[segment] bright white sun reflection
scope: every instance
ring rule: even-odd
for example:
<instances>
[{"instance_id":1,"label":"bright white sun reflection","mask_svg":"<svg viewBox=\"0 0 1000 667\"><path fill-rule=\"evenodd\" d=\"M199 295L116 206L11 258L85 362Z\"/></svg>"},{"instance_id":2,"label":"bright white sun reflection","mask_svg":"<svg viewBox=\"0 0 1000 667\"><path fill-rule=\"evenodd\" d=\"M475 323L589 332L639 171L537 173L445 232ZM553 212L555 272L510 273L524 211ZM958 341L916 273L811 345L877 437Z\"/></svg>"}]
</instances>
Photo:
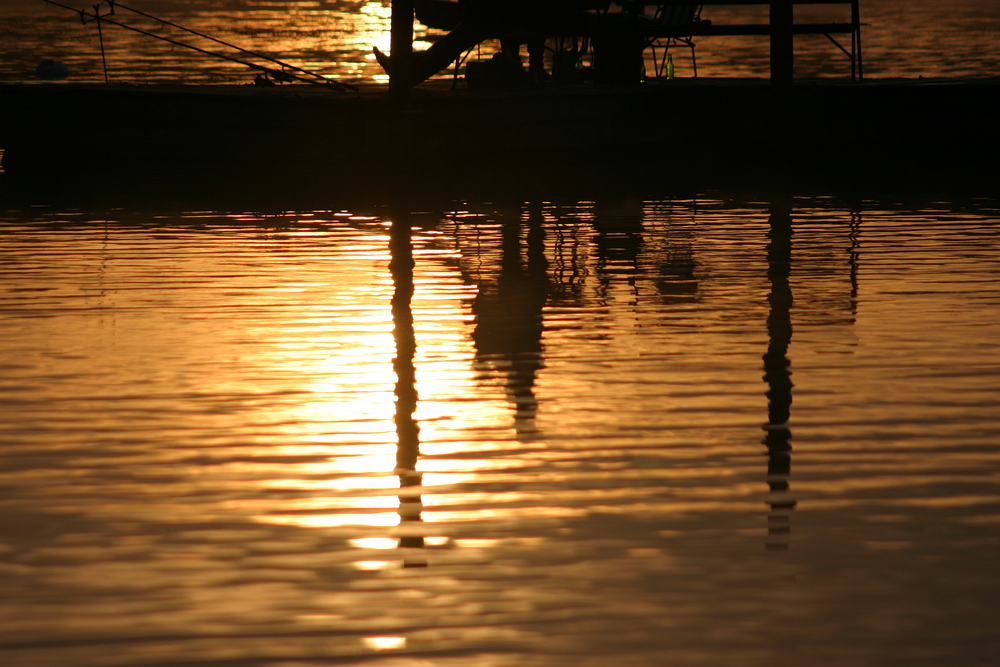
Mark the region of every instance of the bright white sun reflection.
<instances>
[{"instance_id":1,"label":"bright white sun reflection","mask_svg":"<svg viewBox=\"0 0 1000 667\"><path fill-rule=\"evenodd\" d=\"M355 561L353 564L355 568L361 571L376 571L385 569L391 565L390 561L368 560L363 561Z\"/></svg>"},{"instance_id":2,"label":"bright white sun reflection","mask_svg":"<svg viewBox=\"0 0 1000 667\"><path fill-rule=\"evenodd\" d=\"M379 651L386 650L396 650L405 648L406 644L406 637L367 637L362 639L365 646L373 650Z\"/></svg>"},{"instance_id":3,"label":"bright white sun reflection","mask_svg":"<svg viewBox=\"0 0 1000 667\"><path fill-rule=\"evenodd\" d=\"M358 548L367 549L394 549L397 545L397 540L390 538L375 537L373 538L357 538L349 540L349 543Z\"/></svg>"}]
</instances>

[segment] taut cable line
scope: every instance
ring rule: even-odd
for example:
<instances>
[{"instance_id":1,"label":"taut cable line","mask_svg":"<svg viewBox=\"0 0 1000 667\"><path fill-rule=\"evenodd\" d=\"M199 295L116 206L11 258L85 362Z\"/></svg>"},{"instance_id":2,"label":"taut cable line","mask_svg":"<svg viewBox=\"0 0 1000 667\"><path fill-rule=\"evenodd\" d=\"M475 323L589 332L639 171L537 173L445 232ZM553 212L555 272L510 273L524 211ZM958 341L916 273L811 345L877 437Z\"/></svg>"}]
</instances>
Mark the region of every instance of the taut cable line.
<instances>
[{"instance_id":1,"label":"taut cable line","mask_svg":"<svg viewBox=\"0 0 1000 667\"><path fill-rule=\"evenodd\" d=\"M46 3L63 8L78 14L84 24L97 20L99 29L101 21L162 41L206 55L243 65L270 75L279 81L289 81L293 80L331 88L342 92L359 90L356 86L342 82L336 81L259 53L248 50L204 34L117 3L113 0L105 0L110 8L110 13L102 15L99 12L100 3L94 6L92 15L87 9L78 9L53 0L42 0ZM108 18L114 14L115 6L145 17L209 40L251 56L279 65L282 69L278 70L221 53L211 51ZM309 75L309 78L290 73L284 70L291 70Z\"/></svg>"}]
</instances>

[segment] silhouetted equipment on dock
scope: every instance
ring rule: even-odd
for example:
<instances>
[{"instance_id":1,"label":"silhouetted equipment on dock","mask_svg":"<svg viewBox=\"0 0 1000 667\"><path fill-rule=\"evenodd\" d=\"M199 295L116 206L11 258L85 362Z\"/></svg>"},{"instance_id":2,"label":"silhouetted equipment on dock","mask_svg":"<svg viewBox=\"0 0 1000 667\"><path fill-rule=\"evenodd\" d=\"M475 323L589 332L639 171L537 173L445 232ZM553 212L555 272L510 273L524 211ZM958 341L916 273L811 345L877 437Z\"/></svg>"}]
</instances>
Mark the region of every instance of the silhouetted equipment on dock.
<instances>
[{"instance_id":1,"label":"silhouetted equipment on dock","mask_svg":"<svg viewBox=\"0 0 1000 667\"><path fill-rule=\"evenodd\" d=\"M726 36L766 36L770 38L772 84L789 86L793 78L793 35L824 35L850 59L852 80L863 79L859 0L708 0L694 4L688 0L624 1L621 11L609 11L610 0L543 0L538 3L505 3L494 0L468 0L464 3L447 0L415 0L416 18L429 27L450 32L418 57L429 73L439 72L454 61L456 68L465 60L464 54L486 39L500 39L512 32L532 33L554 42L553 51L558 55L568 48L579 58L589 56L593 64L595 80L613 83L638 82L642 77L643 50L658 46L667 51L674 43L690 47L694 60L694 38L699 37ZM754 23L715 23L700 16L705 5L761 6L769 9L769 21ZM839 22L794 22L793 5L845 5L850 7L850 20ZM850 49L839 43L834 35L850 35ZM412 77L417 84L431 74L421 73ZM651 15L646 13L647 7L655 8ZM661 76L661 68L656 66L657 76Z\"/></svg>"},{"instance_id":2,"label":"silhouetted equipment on dock","mask_svg":"<svg viewBox=\"0 0 1000 667\"><path fill-rule=\"evenodd\" d=\"M283 69L274 71L322 86L4 85L0 88L5 114L0 133L4 167L11 175L148 178L168 174L238 178L312 179L378 189L380 181L404 178L419 187L491 183L514 186L545 180L580 184L619 180L658 183L666 179L735 186L779 172L797 179L809 177L859 182L918 182L973 178L998 183L994 155L1000 147L1000 78L975 80L794 81L787 76L791 56L778 56L773 85L767 80L679 79L622 85L542 85L505 88L449 90L449 80L431 81L415 89L396 70L397 56L411 52L413 15L434 0L397 0L394 4L394 48L391 86L361 86L354 95L332 95L323 81ZM660 25L641 28L642 40L688 35L787 33L787 13L775 2L771 25L716 25L700 20L700 14L677 10L671 16L698 17L683 27ZM862 78L858 0L835 0L852 7L851 23L791 25L791 33L851 33L855 80ZM706 0L703 4L773 4L750 0ZM620 11L616 26L642 27ZM661 0L662 7L691 7L680 0ZM792 4L832 4L834 0L796 0ZM775 42L779 51L788 47L787 34ZM385 169L389 162L398 162L400 171Z\"/></svg>"},{"instance_id":3,"label":"silhouetted equipment on dock","mask_svg":"<svg viewBox=\"0 0 1000 667\"><path fill-rule=\"evenodd\" d=\"M462 16L460 3L452 0L414 0L414 10L417 21L426 26L433 29L450 31L455 29L461 21Z\"/></svg>"}]
</instances>

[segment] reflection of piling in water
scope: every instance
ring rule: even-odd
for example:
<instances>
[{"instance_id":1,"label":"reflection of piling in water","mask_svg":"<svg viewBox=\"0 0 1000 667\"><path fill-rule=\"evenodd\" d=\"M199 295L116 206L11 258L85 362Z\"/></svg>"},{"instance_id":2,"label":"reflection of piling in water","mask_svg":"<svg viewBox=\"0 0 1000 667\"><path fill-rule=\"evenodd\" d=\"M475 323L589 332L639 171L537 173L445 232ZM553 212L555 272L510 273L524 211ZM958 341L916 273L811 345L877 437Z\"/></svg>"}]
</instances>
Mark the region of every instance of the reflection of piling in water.
<instances>
[{"instance_id":1,"label":"reflection of piling in water","mask_svg":"<svg viewBox=\"0 0 1000 667\"><path fill-rule=\"evenodd\" d=\"M697 297L698 284L695 273L697 266L691 246L685 246L671 249L659 263L659 267L657 279L657 290L663 303L681 303L691 301Z\"/></svg>"},{"instance_id":2,"label":"reflection of piling in water","mask_svg":"<svg viewBox=\"0 0 1000 667\"><path fill-rule=\"evenodd\" d=\"M857 316L858 283L859 271L861 216L860 211L854 211L851 215L849 238L850 242L849 257L850 299L851 323L854 324Z\"/></svg>"},{"instance_id":3,"label":"reflection of piling in water","mask_svg":"<svg viewBox=\"0 0 1000 667\"><path fill-rule=\"evenodd\" d=\"M500 272L495 290L481 289L472 306L476 324L473 334L477 365L495 367L505 379L506 396L515 408L515 426L519 433L529 433L535 431L534 422L538 407L534 387L538 372L543 366L542 356L543 310L549 295L548 263L545 253L545 235L540 207L535 206L530 210L525 243L527 253L522 253L522 226L519 218L510 217L503 222Z\"/></svg>"},{"instance_id":4,"label":"reflection of piling in water","mask_svg":"<svg viewBox=\"0 0 1000 667\"><path fill-rule=\"evenodd\" d=\"M395 422L397 441L396 473L400 478L399 507L401 537L399 541L399 548L424 548L423 533L408 534L407 523L421 522L422 500L417 490L422 484L421 474L415 470L419 452L419 427L414 417L417 399L414 358L416 347L411 302L414 290L413 277L414 264L409 216L407 211L396 211L391 229L390 246L390 270L395 288L391 304L396 355L392 363L397 379L395 387ZM423 558L404 557L403 567L427 566Z\"/></svg>"},{"instance_id":5,"label":"reflection of piling in water","mask_svg":"<svg viewBox=\"0 0 1000 667\"><path fill-rule=\"evenodd\" d=\"M607 296L614 275L625 276L632 290L636 290L636 277L638 273L638 257L643 245L643 215L642 202L638 200L629 200L613 206L599 203L595 205L593 225L598 234L594 240L598 254L597 272L602 296Z\"/></svg>"},{"instance_id":6,"label":"reflection of piling in water","mask_svg":"<svg viewBox=\"0 0 1000 667\"><path fill-rule=\"evenodd\" d=\"M787 354L792 337L792 326L790 314L793 298L789 279L791 266L792 230L790 201L784 200L772 203L770 220L769 243L767 248L768 276L771 288L768 298L769 310L767 325L769 341L767 351L763 357L765 372L764 379L767 383L768 421L764 426L765 436L763 441L768 451L768 484L771 492L767 549L787 549L787 536L790 532L790 512L797 502L788 497L781 496L789 491L788 479L790 472L791 432L788 425L792 400L792 386L790 364Z\"/></svg>"}]
</instances>

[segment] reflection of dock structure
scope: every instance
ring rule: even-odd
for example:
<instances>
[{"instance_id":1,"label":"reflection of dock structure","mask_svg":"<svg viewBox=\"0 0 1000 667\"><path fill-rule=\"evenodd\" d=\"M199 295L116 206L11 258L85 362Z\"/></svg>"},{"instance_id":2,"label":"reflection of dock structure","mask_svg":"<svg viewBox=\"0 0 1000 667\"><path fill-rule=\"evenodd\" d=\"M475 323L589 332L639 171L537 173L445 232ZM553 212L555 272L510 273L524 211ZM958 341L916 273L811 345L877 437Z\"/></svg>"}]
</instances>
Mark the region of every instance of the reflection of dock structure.
<instances>
[{"instance_id":1,"label":"reflection of dock structure","mask_svg":"<svg viewBox=\"0 0 1000 667\"><path fill-rule=\"evenodd\" d=\"M791 512L798 503L790 493L789 479L791 472L792 432L790 426L793 384L789 352L793 331L791 312L794 300L791 283L793 229L791 200L787 197L778 197L771 201L767 251L767 273L769 285L767 326L768 346L763 358L768 405L768 420L762 427L765 433L763 443L767 449L767 482L769 489L768 537L765 546L772 550L787 550L791 527ZM840 257L833 258L838 269L847 264L848 286L840 285L836 295L809 294L810 309L799 316L804 323L829 329L844 325L853 326L857 313L859 258L860 212L853 211L846 232L849 248L837 247L848 255L846 262ZM820 256L812 258L812 279L819 268L823 270L825 257L813 247L808 249ZM844 287L848 290L845 304Z\"/></svg>"},{"instance_id":2,"label":"reflection of dock structure","mask_svg":"<svg viewBox=\"0 0 1000 667\"><path fill-rule=\"evenodd\" d=\"M671 325L672 313L684 317L691 307L716 309L727 322L765 321L767 344L762 356L767 408L762 441L765 446L768 517L767 549L786 549L791 531L791 514L797 502L790 490L793 386L790 355L793 332L793 233L792 198L774 198L768 211L766 247L739 242L729 246L706 245L701 251L688 237L694 224L671 224L670 208L625 201L589 203L573 207L527 205L521 209L477 217L470 212L451 229L457 244L459 266L465 279L480 289L474 305L476 359L486 379L498 377L513 408L519 434L540 409L535 387L540 369L555 362L547 355L571 356L583 346L588 355L622 356L624 373L635 355L664 355L662 343L678 345L671 354L683 355L696 341L688 336L647 337L644 331ZM846 226L842 213L832 218L818 210L795 220L805 228L798 252L796 285L807 305L795 312L807 337L822 330L830 350L850 353L853 347L839 327L852 326L856 315L860 214L853 212ZM576 331L564 330L559 311L583 307L592 314L588 326ZM765 292L767 309L747 294ZM713 273L733 283L712 286ZM727 234L736 234L738 223L727 219ZM622 355L616 343L626 344L630 353ZM765 264L766 284L756 267ZM766 220L755 212L757 230ZM679 332L688 331L688 322L681 322ZM699 227L708 230L712 223L703 220Z\"/></svg>"},{"instance_id":3,"label":"reflection of dock structure","mask_svg":"<svg viewBox=\"0 0 1000 667\"><path fill-rule=\"evenodd\" d=\"M532 203L521 207L504 207L485 216L468 215L455 223L453 231L459 253L458 264L465 280L476 285L478 293L471 307L475 320L472 336L476 351L475 364L481 383L498 381L514 411L515 427L522 436L535 432L534 420L539 408L534 386L545 364L544 332L561 329L561 323L545 316L545 309L586 307L587 301L609 302L626 290L634 295L632 299L651 298L663 304L688 302L697 299L697 282L693 274L695 263L690 244L669 238L645 239L641 201L629 201L563 208ZM610 313L596 315L602 325L613 326Z\"/></svg>"},{"instance_id":4,"label":"reflection of dock structure","mask_svg":"<svg viewBox=\"0 0 1000 667\"><path fill-rule=\"evenodd\" d=\"M768 459L767 478L771 495L768 501L771 510L768 517L769 538L765 545L770 549L787 549L787 536L790 532L790 512L797 502L788 496L791 459L791 431L789 425L792 401L792 383L788 350L792 337L791 309L793 297L789 279L792 259L792 226L790 204L786 201L772 202L767 253L770 292L768 296L769 312L767 320L768 348L763 357L765 372L764 378L767 384L768 422L763 426Z\"/></svg>"},{"instance_id":5,"label":"reflection of dock structure","mask_svg":"<svg viewBox=\"0 0 1000 667\"><path fill-rule=\"evenodd\" d=\"M395 473L400 481L399 504L400 528L399 547L408 551L424 548L424 537L421 531L414 532L412 528L422 521L422 498L416 491L422 484L422 476L416 469L419 452L419 427L414 417L417 404L416 378L414 360L416 345L411 302L414 290L413 273L414 265L409 214L402 210L395 210L392 223L390 241L390 269L394 286L392 301L393 333L396 349L393 365L397 380L395 388L396 405L394 418L397 437L397 452ZM417 567L427 565L426 559L409 554L403 560L403 567Z\"/></svg>"},{"instance_id":6,"label":"reflection of dock structure","mask_svg":"<svg viewBox=\"0 0 1000 667\"><path fill-rule=\"evenodd\" d=\"M549 295L548 263L546 258L541 213L536 207L529 211L525 241L526 252L522 253L521 222L519 215L502 220L500 270L493 285L482 285L472 307L477 322L472 335L476 350L476 362L482 372L500 374L505 377L505 394L515 409L515 425L519 433L533 433L538 404L533 391L537 375L543 365L543 310Z\"/></svg>"}]
</instances>

